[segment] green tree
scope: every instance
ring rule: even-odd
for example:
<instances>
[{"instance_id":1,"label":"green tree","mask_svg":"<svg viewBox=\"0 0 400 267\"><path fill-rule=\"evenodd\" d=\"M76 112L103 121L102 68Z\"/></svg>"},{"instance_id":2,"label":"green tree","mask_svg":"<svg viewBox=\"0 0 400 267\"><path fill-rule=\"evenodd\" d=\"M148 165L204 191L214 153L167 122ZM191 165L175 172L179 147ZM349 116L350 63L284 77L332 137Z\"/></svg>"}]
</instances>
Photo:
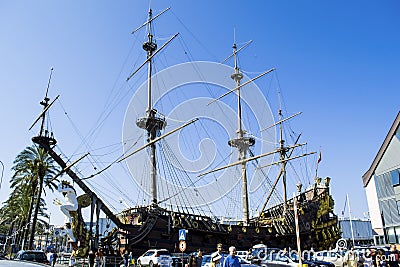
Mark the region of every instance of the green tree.
<instances>
[{"instance_id":1,"label":"green tree","mask_svg":"<svg viewBox=\"0 0 400 267\"><path fill-rule=\"evenodd\" d=\"M29 191L27 187L22 185L15 187L7 200L3 204L0 210L0 222L1 232L5 234L8 238L6 244L10 243L12 237L16 244L20 244L20 241L24 240L24 236L28 229L26 229L27 223L28 222L27 217L30 204L30 195ZM10 236L13 235L13 237Z\"/></svg>"},{"instance_id":2,"label":"green tree","mask_svg":"<svg viewBox=\"0 0 400 267\"><path fill-rule=\"evenodd\" d=\"M32 221L29 241L27 246L30 248L32 247L39 213L40 209L44 207L45 203L41 197L43 192L46 187L52 191L56 188L56 184L53 178L59 171L59 167L55 165L55 162L44 149L36 145L32 145L34 146L28 147L24 150L16 157L12 169L15 173L11 179L11 187L13 188L21 186L27 188L31 188L30 207L27 216L27 222L30 222L32 215Z\"/></svg>"}]
</instances>

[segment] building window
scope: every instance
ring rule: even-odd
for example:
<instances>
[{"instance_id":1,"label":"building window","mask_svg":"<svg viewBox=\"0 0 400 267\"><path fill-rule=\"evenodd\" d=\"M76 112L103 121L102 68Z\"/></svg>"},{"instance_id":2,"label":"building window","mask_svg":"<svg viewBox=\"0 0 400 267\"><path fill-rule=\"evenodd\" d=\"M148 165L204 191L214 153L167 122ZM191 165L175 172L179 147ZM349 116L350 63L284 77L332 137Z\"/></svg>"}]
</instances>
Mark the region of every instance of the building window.
<instances>
[{"instance_id":1,"label":"building window","mask_svg":"<svg viewBox=\"0 0 400 267\"><path fill-rule=\"evenodd\" d=\"M400 201L396 201L398 213L400 214ZM400 234L400 231L399 232Z\"/></svg>"},{"instance_id":2,"label":"building window","mask_svg":"<svg viewBox=\"0 0 400 267\"><path fill-rule=\"evenodd\" d=\"M391 227L386 229L387 233L388 242L391 243L397 243L395 231L395 229Z\"/></svg>"},{"instance_id":3,"label":"building window","mask_svg":"<svg viewBox=\"0 0 400 267\"><path fill-rule=\"evenodd\" d=\"M392 180L392 185L395 186L399 185L400 183L400 173L398 169L394 170L390 172Z\"/></svg>"}]
</instances>

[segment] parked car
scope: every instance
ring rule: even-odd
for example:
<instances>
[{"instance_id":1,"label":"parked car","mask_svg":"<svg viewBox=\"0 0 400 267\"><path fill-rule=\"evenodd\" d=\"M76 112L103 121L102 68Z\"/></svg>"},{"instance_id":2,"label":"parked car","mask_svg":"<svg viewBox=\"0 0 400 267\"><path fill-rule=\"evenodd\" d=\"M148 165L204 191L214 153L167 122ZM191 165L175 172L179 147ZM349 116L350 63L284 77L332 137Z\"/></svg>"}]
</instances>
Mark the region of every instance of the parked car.
<instances>
[{"instance_id":1,"label":"parked car","mask_svg":"<svg viewBox=\"0 0 400 267\"><path fill-rule=\"evenodd\" d=\"M298 267L299 263L299 259L298 255L294 253L290 255L286 254L284 254L281 252L273 252L268 255L267 256L266 260L262 260L262 265L266 265L269 267ZM302 260L302 263L305 264L309 267L335 267L334 263L324 261L320 261L313 258L310 258L306 260Z\"/></svg>"},{"instance_id":2,"label":"parked car","mask_svg":"<svg viewBox=\"0 0 400 267\"><path fill-rule=\"evenodd\" d=\"M344 263L344 253L334 250L327 250L323 251L319 251L314 253L314 258L321 261L327 261L332 263L337 267L342 267Z\"/></svg>"},{"instance_id":3,"label":"parked car","mask_svg":"<svg viewBox=\"0 0 400 267\"><path fill-rule=\"evenodd\" d=\"M255 264L254 264L249 260L247 260L241 257L237 257L239 258L239 261L241 265L241 267L260 267L259 265Z\"/></svg>"},{"instance_id":4,"label":"parked car","mask_svg":"<svg viewBox=\"0 0 400 267\"><path fill-rule=\"evenodd\" d=\"M249 260L253 263L257 265L261 265L261 262L266 259L269 254L273 253L277 253L282 250L278 248L270 248L263 244L256 244L258 245L254 245L251 250L251 254L247 256L247 260Z\"/></svg>"},{"instance_id":5,"label":"parked car","mask_svg":"<svg viewBox=\"0 0 400 267\"><path fill-rule=\"evenodd\" d=\"M45 264L50 265L50 263L47 259L46 255L43 251L37 250L21 250L15 255L14 260L19 260L36 262Z\"/></svg>"},{"instance_id":6,"label":"parked car","mask_svg":"<svg viewBox=\"0 0 400 267\"><path fill-rule=\"evenodd\" d=\"M246 259L246 258L248 254L248 252L246 251L236 251L236 256L240 257L241 258Z\"/></svg>"},{"instance_id":7,"label":"parked car","mask_svg":"<svg viewBox=\"0 0 400 267\"><path fill-rule=\"evenodd\" d=\"M152 249L147 251L141 256L137 259L137 264L139 267L143 266L156 267L154 266L163 267L171 267L173 261L171 256L168 250L164 249Z\"/></svg>"}]
</instances>

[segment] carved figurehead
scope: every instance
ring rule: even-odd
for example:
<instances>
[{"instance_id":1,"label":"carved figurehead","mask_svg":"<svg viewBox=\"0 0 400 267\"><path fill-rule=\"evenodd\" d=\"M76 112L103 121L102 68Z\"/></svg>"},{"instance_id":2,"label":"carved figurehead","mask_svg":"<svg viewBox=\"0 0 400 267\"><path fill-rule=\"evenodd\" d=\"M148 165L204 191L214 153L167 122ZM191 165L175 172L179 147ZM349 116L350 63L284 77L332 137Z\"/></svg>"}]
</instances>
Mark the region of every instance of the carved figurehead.
<instances>
[{"instance_id":1,"label":"carved figurehead","mask_svg":"<svg viewBox=\"0 0 400 267\"><path fill-rule=\"evenodd\" d=\"M58 199L54 200L55 204L60 205L60 210L64 213L65 217L64 223L64 228L60 235L67 235L73 243L77 241L73 233L73 228L72 230L73 224L77 224L77 216L78 204L77 195L75 190L68 181L63 180L58 186L57 190L64 195L64 203Z\"/></svg>"},{"instance_id":2,"label":"carved figurehead","mask_svg":"<svg viewBox=\"0 0 400 267\"><path fill-rule=\"evenodd\" d=\"M70 212L73 211L77 211L78 207L77 195L75 189L71 186L69 182L63 180L58 186L57 190L64 195L64 202L65 203L60 206L61 211L64 213L65 217L65 223L72 223L73 221L73 217Z\"/></svg>"}]
</instances>

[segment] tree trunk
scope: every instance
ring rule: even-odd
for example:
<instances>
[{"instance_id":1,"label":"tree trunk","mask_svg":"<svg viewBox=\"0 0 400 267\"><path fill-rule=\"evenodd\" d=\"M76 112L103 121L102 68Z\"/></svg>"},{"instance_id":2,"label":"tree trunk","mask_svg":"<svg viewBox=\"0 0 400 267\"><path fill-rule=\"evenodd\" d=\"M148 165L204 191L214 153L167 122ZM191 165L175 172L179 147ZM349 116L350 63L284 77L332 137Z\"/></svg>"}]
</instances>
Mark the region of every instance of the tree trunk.
<instances>
[{"instance_id":1,"label":"tree trunk","mask_svg":"<svg viewBox=\"0 0 400 267\"><path fill-rule=\"evenodd\" d=\"M31 231L29 242L29 246L28 249L32 249L33 247L33 242L35 234L37 219L40 205L42 189L43 189L44 174L41 174L40 170L39 173L39 184L38 182L39 188L37 193L37 197L36 204L33 216Z\"/></svg>"},{"instance_id":2,"label":"tree trunk","mask_svg":"<svg viewBox=\"0 0 400 267\"><path fill-rule=\"evenodd\" d=\"M18 247L22 249L24 249L24 242L23 242L25 235L26 230L25 229L26 220L22 219L24 220L21 220L20 224L19 229L21 229L21 233L18 236L18 240L16 240L15 244L18 244Z\"/></svg>"},{"instance_id":3,"label":"tree trunk","mask_svg":"<svg viewBox=\"0 0 400 267\"><path fill-rule=\"evenodd\" d=\"M13 237L12 239L12 235L13 233L15 222L15 220L13 220L10 228L8 232L8 240L7 238L5 244L5 248L4 252L6 252L7 251L8 241L10 242L10 248L11 246ZM11 252L10 253L11 255Z\"/></svg>"},{"instance_id":4,"label":"tree trunk","mask_svg":"<svg viewBox=\"0 0 400 267\"><path fill-rule=\"evenodd\" d=\"M22 230L21 232L24 223L22 219L17 225L15 235L14 245L18 248L18 250L22 248L21 245L23 234Z\"/></svg>"},{"instance_id":5,"label":"tree trunk","mask_svg":"<svg viewBox=\"0 0 400 267\"><path fill-rule=\"evenodd\" d=\"M35 183L34 185L33 183L33 188L31 196L31 200L29 210L27 216L27 221L26 230L24 231L23 240L25 240L24 247L21 248L23 249L27 246L29 234L30 227L30 223L32 215L32 213L35 197L35 190L37 186L37 183Z\"/></svg>"}]
</instances>

